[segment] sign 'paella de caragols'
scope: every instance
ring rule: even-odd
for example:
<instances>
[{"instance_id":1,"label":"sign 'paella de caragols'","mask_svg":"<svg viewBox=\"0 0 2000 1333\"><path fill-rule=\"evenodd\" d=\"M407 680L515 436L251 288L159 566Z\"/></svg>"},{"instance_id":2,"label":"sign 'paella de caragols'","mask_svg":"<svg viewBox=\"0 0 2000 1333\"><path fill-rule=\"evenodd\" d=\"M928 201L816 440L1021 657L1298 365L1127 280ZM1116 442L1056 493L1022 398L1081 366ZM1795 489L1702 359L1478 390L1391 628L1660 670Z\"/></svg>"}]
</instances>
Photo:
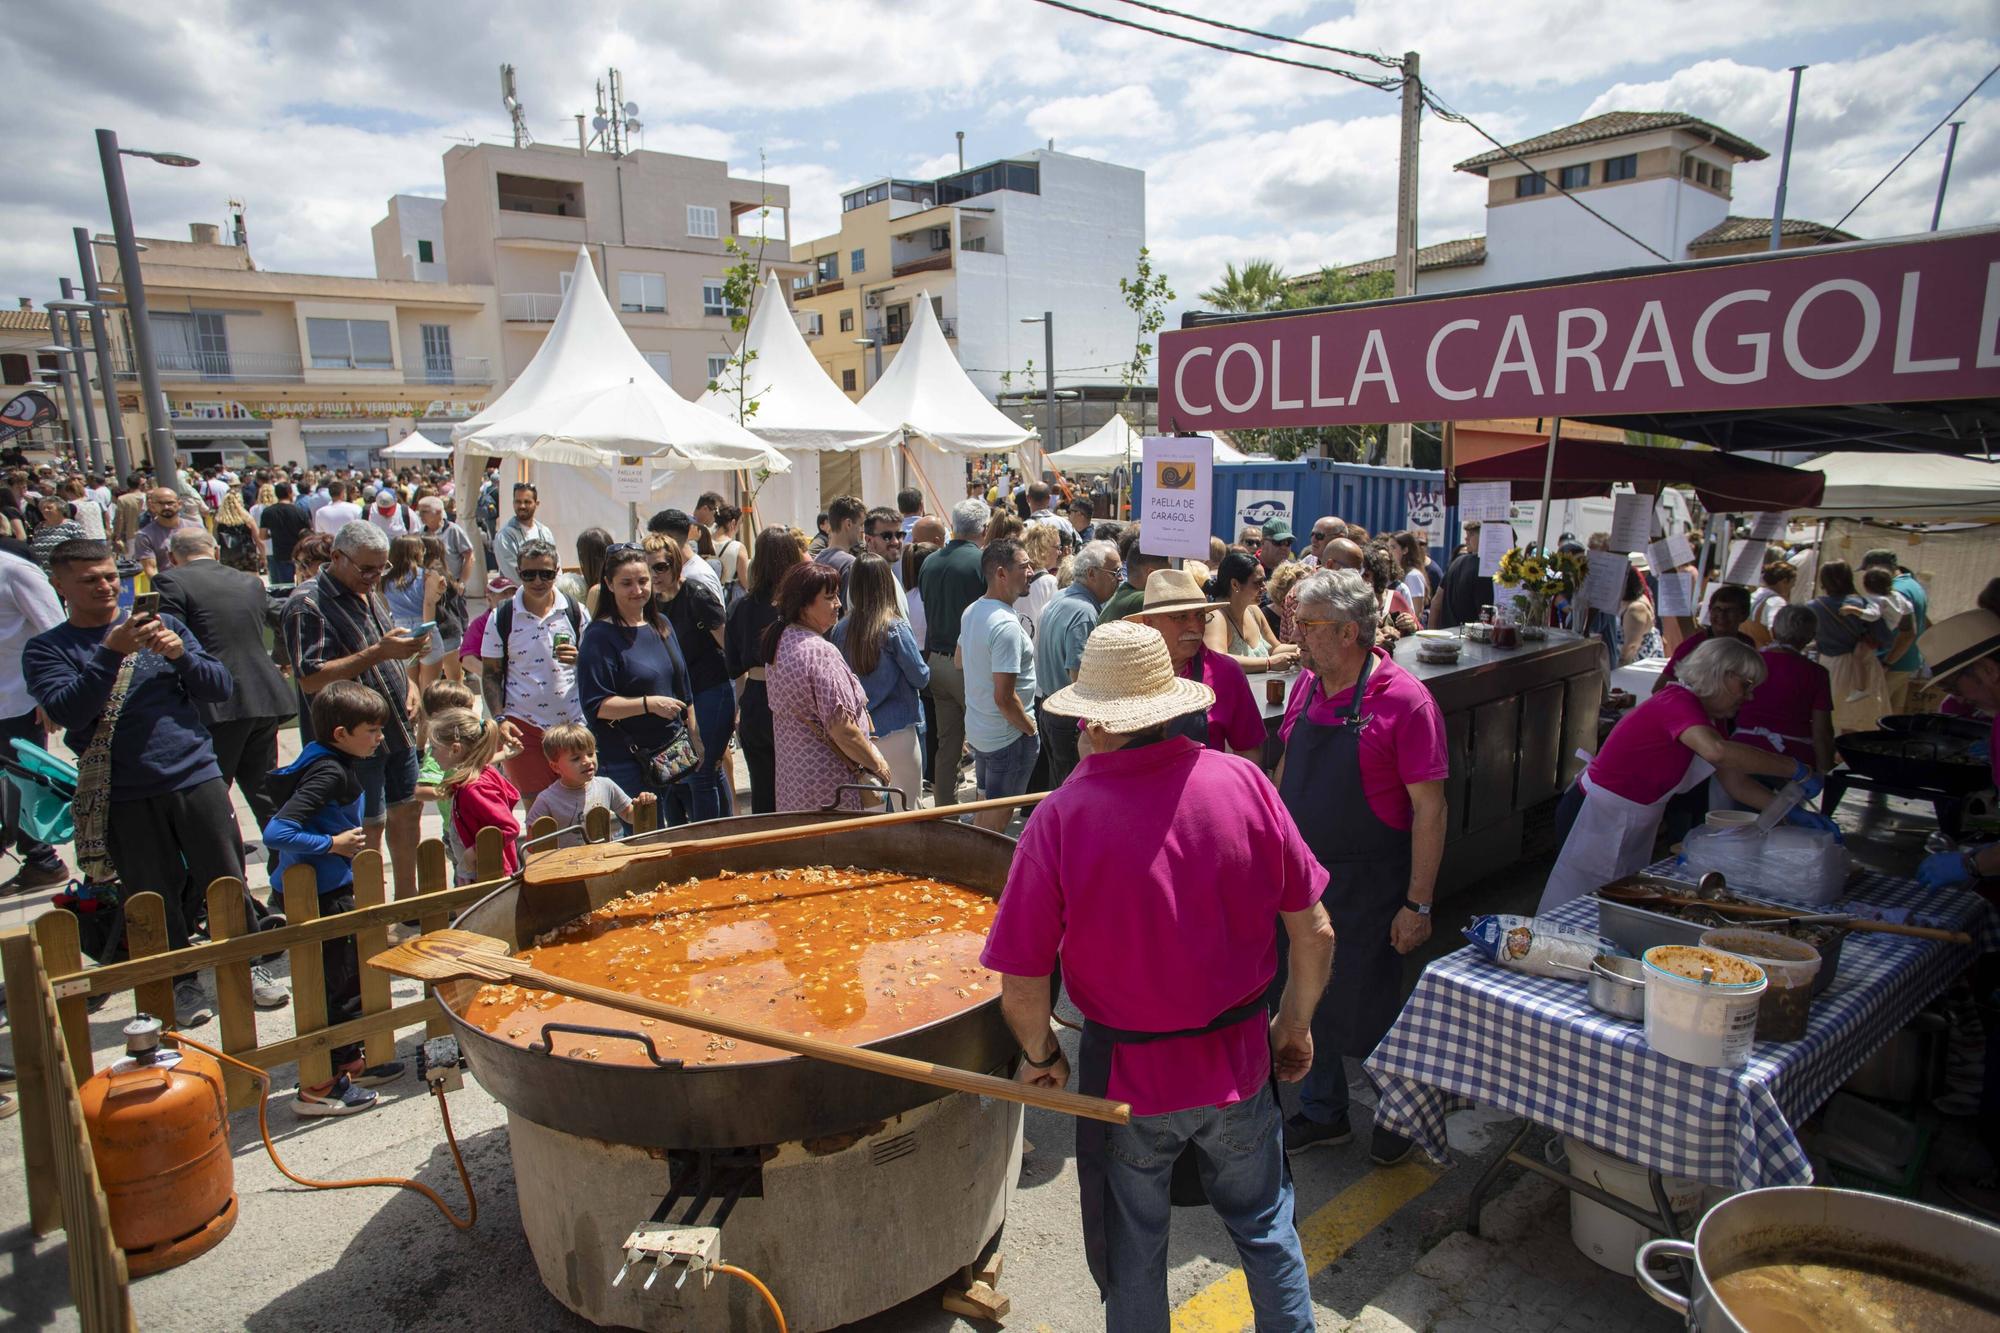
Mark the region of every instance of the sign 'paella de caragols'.
<instances>
[{"instance_id":1,"label":"sign 'paella de caragols'","mask_svg":"<svg viewBox=\"0 0 2000 1333\"><path fill-rule=\"evenodd\" d=\"M1765 260L1202 326L1163 334L1160 369L1161 423L1168 430L1712 410L2000 396L2000 229L1966 235L1826 251L1792 250Z\"/></svg>"}]
</instances>

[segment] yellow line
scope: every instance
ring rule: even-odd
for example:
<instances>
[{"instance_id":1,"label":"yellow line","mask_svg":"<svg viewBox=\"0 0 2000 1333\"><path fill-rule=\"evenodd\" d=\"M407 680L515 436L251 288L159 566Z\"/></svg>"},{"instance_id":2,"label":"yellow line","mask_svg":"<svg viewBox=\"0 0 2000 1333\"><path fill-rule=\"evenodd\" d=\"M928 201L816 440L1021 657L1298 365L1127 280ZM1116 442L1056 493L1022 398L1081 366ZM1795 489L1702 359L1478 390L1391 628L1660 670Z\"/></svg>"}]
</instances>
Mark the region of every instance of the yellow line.
<instances>
[{"instance_id":1,"label":"yellow line","mask_svg":"<svg viewBox=\"0 0 2000 1333\"><path fill-rule=\"evenodd\" d=\"M1441 1172L1415 1161L1389 1169L1375 1169L1341 1192L1298 1225L1307 1271L1314 1275L1341 1257L1352 1245L1437 1181ZM1173 1312L1172 1333L1241 1333L1254 1319L1243 1270L1237 1269L1189 1298Z\"/></svg>"}]
</instances>

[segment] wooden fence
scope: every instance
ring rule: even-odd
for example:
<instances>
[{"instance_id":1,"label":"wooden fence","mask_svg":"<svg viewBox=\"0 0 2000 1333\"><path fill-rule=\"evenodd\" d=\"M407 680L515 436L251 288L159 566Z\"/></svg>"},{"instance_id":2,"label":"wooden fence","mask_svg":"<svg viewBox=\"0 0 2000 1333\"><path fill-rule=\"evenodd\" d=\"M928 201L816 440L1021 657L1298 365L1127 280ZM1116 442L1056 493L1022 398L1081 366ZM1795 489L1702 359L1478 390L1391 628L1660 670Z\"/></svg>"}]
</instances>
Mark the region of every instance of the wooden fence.
<instances>
[{"instance_id":1,"label":"wooden fence","mask_svg":"<svg viewBox=\"0 0 2000 1333\"><path fill-rule=\"evenodd\" d=\"M428 839L419 845L415 897L387 899L382 854L366 849L353 859L355 909L322 917L313 868L295 865L286 875L281 892L286 926L254 933L247 929L243 880L218 878L207 890L209 943L169 950L163 899L151 892L124 901L128 961L85 968L76 915L60 908L45 912L28 928L0 932L0 947L14 1036L31 1230L39 1238L60 1226L68 1235L73 1295L88 1331L132 1328L123 1255L113 1242L76 1089L95 1071L87 1008L90 997L134 992L136 1008L174 1026L173 977L213 970L220 1049L262 1070L297 1062L301 1085L331 1079L331 1050L361 1041L370 1065L393 1058L397 1033L422 1024L431 1037L450 1032L431 994L396 1004L388 975L364 962L387 947L390 925L415 918L425 932L446 926L453 915L503 883L504 845L498 829L486 829L475 846L475 883L452 888L449 855L443 842ZM292 1036L259 1045L250 974L253 959L282 952L290 958ZM352 935L362 961L362 1015L344 1022L328 1023L321 945ZM254 1108L257 1084L248 1075L225 1064L223 1071L231 1111ZM597 807L584 822L587 839L605 841L613 825L609 810ZM529 843L556 834L555 821L544 818L529 831ZM640 832L652 830L658 807L635 809Z\"/></svg>"}]
</instances>

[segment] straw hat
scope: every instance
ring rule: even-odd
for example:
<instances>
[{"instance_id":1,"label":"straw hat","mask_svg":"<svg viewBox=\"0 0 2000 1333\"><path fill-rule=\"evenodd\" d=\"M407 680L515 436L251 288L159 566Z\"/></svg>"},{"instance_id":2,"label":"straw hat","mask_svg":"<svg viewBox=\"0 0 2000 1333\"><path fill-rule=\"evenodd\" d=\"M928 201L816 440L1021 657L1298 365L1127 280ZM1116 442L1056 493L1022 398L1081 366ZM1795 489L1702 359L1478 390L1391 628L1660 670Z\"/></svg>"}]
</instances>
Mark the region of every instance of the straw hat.
<instances>
[{"instance_id":1,"label":"straw hat","mask_svg":"<svg viewBox=\"0 0 2000 1333\"><path fill-rule=\"evenodd\" d=\"M1082 656L1076 681L1042 701L1045 711L1061 717L1084 717L1118 734L1143 731L1189 713L1208 710L1216 698L1210 686L1175 675L1165 639L1152 628L1120 620L1100 626L1091 633Z\"/></svg>"},{"instance_id":2,"label":"straw hat","mask_svg":"<svg viewBox=\"0 0 2000 1333\"><path fill-rule=\"evenodd\" d=\"M1919 640L1920 651L1931 669L1933 681L1940 681L1977 661L2000 652L2000 617L1984 610L1971 610L1954 615L1933 625Z\"/></svg>"},{"instance_id":3,"label":"straw hat","mask_svg":"<svg viewBox=\"0 0 2000 1333\"><path fill-rule=\"evenodd\" d=\"M1199 610L1203 611L1226 608L1227 602L1209 601L1202 587L1188 570L1167 568L1153 572L1148 578L1144 589L1142 606L1126 615L1125 619L1154 614L1168 614Z\"/></svg>"}]
</instances>

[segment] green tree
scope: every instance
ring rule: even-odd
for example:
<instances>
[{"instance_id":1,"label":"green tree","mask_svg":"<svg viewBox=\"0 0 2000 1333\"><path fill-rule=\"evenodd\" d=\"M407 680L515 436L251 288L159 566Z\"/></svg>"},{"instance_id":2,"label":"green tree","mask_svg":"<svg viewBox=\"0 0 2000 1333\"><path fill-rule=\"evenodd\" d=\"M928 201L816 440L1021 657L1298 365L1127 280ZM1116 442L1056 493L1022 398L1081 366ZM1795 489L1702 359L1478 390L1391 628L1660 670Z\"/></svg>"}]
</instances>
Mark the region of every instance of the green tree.
<instances>
[{"instance_id":1,"label":"green tree","mask_svg":"<svg viewBox=\"0 0 2000 1333\"><path fill-rule=\"evenodd\" d=\"M1277 309L1287 304L1287 280L1279 265L1270 260L1255 259L1246 261L1240 270L1233 262L1227 264L1221 281L1199 295L1200 299L1219 312L1241 313Z\"/></svg>"},{"instance_id":2,"label":"green tree","mask_svg":"<svg viewBox=\"0 0 2000 1333\"><path fill-rule=\"evenodd\" d=\"M1164 325L1167 307L1176 297L1164 273L1157 272L1151 263L1149 247L1141 246L1137 255L1134 277L1119 279L1122 298L1135 315L1136 333L1132 356L1121 370L1122 393L1120 407L1121 415L1137 387L1145 382L1155 350L1153 338Z\"/></svg>"}]
</instances>

